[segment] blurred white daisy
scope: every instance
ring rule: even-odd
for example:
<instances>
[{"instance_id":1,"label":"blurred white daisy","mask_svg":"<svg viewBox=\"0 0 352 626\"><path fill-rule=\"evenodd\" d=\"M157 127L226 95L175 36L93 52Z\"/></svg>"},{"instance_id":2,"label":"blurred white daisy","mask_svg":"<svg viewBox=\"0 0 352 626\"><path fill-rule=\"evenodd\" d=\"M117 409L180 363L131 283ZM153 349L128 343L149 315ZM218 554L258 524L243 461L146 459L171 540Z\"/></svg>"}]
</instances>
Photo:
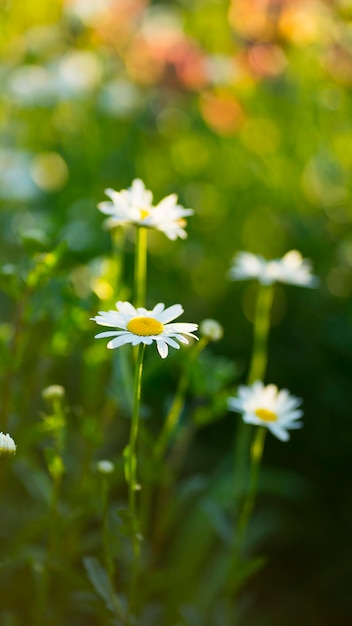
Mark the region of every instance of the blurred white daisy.
<instances>
[{"instance_id":1,"label":"blurred white daisy","mask_svg":"<svg viewBox=\"0 0 352 626\"><path fill-rule=\"evenodd\" d=\"M179 343L189 344L188 337L198 339L192 332L198 329L198 324L188 323L168 323L183 314L183 308L179 303L165 309L165 304L157 303L151 311L141 307L136 308L128 302L116 302L117 311L111 310L107 312L101 312L92 319L99 325L114 327L120 330L107 331L97 334L95 338L114 337L106 346L111 349L130 343L135 346L141 343L149 345L156 341L157 349L162 358L166 358L168 354L168 347L179 348Z\"/></svg>"},{"instance_id":2,"label":"blurred white daisy","mask_svg":"<svg viewBox=\"0 0 352 626\"><path fill-rule=\"evenodd\" d=\"M14 441L10 435L0 432L0 457L4 457L14 455L16 452L16 445Z\"/></svg>"},{"instance_id":3,"label":"blurred white daisy","mask_svg":"<svg viewBox=\"0 0 352 626\"><path fill-rule=\"evenodd\" d=\"M310 260L304 259L299 251L293 250L285 254L281 259L277 259L266 261L261 255L257 255L247 252L240 252L234 257L232 266L229 271L229 278L233 280L244 280L252 278L256 278L263 285L269 285L278 282L297 285L307 287L315 287L318 283L318 279L311 273L312 269Z\"/></svg>"},{"instance_id":4,"label":"blurred white daisy","mask_svg":"<svg viewBox=\"0 0 352 626\"><path fill-rule=\"evenodd\" d=\"M98 204L98 209L104 214L109 216L105 223L108 228L113 228L130 224L137 226L141 226L158 230L164 233L170 240L174 240L178 237L183 239L187 237L187 233L184 229L186 222L184 218L194 213L193 209L186 209L177 203L177 195L172 194L164 198L155 206L152 204L153 198L152 192L146 189L143 181L139 179L135 179L129 189L118 192L111 189L106 189L105 192L111 201L105 201Z\"/></svg>"},{"instance_id":5,"label":"blurred white daisy","mask_svg":"<svg viewBox=\"0 0 352 626\"><path fill-rule=\"evenodd\" d=\"M228 409L242 414L243 422L263 426L265 426L274 435L282 441L287 441L289 438L288 430L302 427L303 423L295 421L303 415L303 411L298 408L302 400L292 395L285 389L279 391L276 385L271 384L266 386L260 381L256 381L250 386L240 386L238 389L238 397L228 397Z\"/></svg>"}]
</instances>

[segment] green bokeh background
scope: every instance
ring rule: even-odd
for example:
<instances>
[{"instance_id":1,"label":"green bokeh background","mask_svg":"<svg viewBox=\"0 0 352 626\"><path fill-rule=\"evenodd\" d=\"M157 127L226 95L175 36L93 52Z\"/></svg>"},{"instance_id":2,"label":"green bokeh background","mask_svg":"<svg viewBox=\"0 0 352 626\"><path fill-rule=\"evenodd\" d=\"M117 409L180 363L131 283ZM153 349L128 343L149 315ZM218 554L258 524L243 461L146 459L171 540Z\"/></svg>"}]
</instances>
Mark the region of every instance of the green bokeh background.
<instances>
[{"instance_id":1,"label":"green bokeh background","mask_svg":"<svg viewBox=\"0 0 352 626\"><path fill-rule=\"evenodd\" d=\"M136 176L143 179L157 201L172 192L196 212L188 221L188 240L172 242L159 233L149 233L148 304L183 302L186 322L214 317L225 327L224 339L210 349L230 389L245 380L250 354L256 286L250 282L232 283L225 277L235 252L244 249L273 259L294 248L310 259L321 284L315 291L279 285L275 294L267 379L303 398L305 429L294 434L288 445L268 437L262 479L262 489L252 530L254 551L269 555L267 568L253 578L243 599L244 623L254 626L278 625L347 626L352 620L350 585L352 499L351 494L351 351L352 237L351 222L352 4L349 0L292 2L280 0L266 2L207 0L152 2L146 0L99 2L5 0L0 6L0 97L1 343L3 388L10 379L10 394L1 396L10 414L8 425L18 444L18 455L1 479L4 492L0 525L4 598L1 624L14 626L29 618L23 605L30 602L30 573L45 526L35 485L29 486L27 477L43 470L42 445L36 445L38 419L44 409L40 391L52 382L64 385L72 417L68 461L74 476L83 465L84 437L99 454L114 454L104 438L117 404L127 414L128 400L115 390L120 372L102 342L93 343L95 330L88 318L114 300L132 298L130 286L133 273L133 232L115 242L124 249L123 279L116 292L118 265L108 261L114 251L110 235L102 227L103 219L95 205L104 199L104 188L126 188ZM198 431L186 460L183 476L215 476L230 455L236 417L224 414ZM145 390L146 412L152 414L152 428L157 430L181 364L174 354L163 367L148 353L150 371ZM72 612L51 623L83 623ZM57 591L58 606L68 592L70 580ZM71 548L72 559L80 569L80 550ZM206 393L194 382L198 403ZM125 420L118 433L123 438L129 423ZM187 531L177 540L187 546ZM10 558L4 548L13 545Z\"/></svg>"}]
</instances>

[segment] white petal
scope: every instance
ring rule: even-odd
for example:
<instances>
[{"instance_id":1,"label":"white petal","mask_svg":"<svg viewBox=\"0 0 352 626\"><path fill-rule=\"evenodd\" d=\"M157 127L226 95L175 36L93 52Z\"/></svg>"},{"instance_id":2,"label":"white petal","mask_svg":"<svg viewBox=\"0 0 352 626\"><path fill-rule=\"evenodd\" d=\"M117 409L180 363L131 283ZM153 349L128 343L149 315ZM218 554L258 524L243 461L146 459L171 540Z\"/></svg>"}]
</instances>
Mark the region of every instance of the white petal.
<instances>
[{"instance_id":1,"label":"white petal","mask_svg":"<svg viewBox=\"0 0 352 626\"><path fill-rule=\"evenodd\" d=\"M173 333L190 333L190 332L198 330L198 324L188 323L184 323L181 322L177 323L173 323L165 325L165 331L169 331Z\"/></svg>"},{"instance_id":2,"label":"white petal","mask_svg":"<svg viewBox=\"0 0 352 626\"><path fill-rule=\"evenodd\" d=\"M189 340L184 336L180 334L176 334L175 337L178 341L184 344L189 344Z\"/></svg>"},{"instance_id":3,"label":"white petal","mask_svg":"<svg viewBox=\"0 0 352 626\"><path fill-rule=\"evenodd\" d=\"M174 319L180 316L183 312L183 308L180 304L176 304L167 308L161 313L159 317L159 321L163 324L165 324Z\"/></svg>"},{"instance_id":4,"label":"white petal","mask_svg":"<svg viewBox=\"0 0 352 626\"><path fill-rule=\"evenodd\" d=\"M257 416L250 412L244 412L242 416L243 421L248 424L261 425L266 426L266 423L265 423L257 417Z\"/></svg>"},{"instance_id":5,"label":"white petal","mask_svg":"<svg viewBox=\"0 0 352 626\"><path fill-rule=\"evenodd\" d=\"M108 337L125 335L126 333L126 332L122 330L123 331L107 331L99 333L96 336L95 334L95 338L104 338Z\"/></svg>"},{"instance_id":6,"label":"white petal","mask_svg":"<svg viewBox=\"0 0 352 626\"><path fill-rule=\"evenodd\" d=\"M237 412L242 412L243 408L243 404L241 400L238 398L233 397L229 397L227 400L227 403L228 409Z\"/></svg>"},{"instance_id":7,"label":"white petal","mask_svg":"<svg viewBox=\"0 0 352 626\"><path fill-rule=\"evenodd\" d=\"M130 333L124 335L122 335L115 338L110 341L107 345L108 348L111 349L117 348L128 343L132 343L133 335Z\"/></svg>"},{"instance_id":8,"label":"white petal","mask_svg":"<svg viewBox=\"0 0 352 626\"><path fill-rule=\"evenodd\" d=\"M264 388L264 383L261 381L255 381L252 385L251 387L254 393L259 394L257 393L261 393ZM244 389L246 387L240 387ZM249 387L248 389L250 389Z\"/></svg>"},{"instance_id":9,"label":"white petal","mask_svg":"<svg viewBox=\"0 0 352 626\"><path fill-rule=\"evenodd\" d=\"M169 345L174 348L179 349L180 347L178 343L173 339L170 337L163 335L163 340Z\"/></svg>"},{"instance_id":10,"label":"white petal","mask_svg":"<svg viewBox=\"0 0 352 626\"><path fill-rule=\"evenodd\" d=\"M99 211L106 215L115 215L115 208L113 203L108 201L104 201L99 203L98 203L97 207Z\"/></svg>"},{"instance_id":11,"label":"white petal","mask_svg":"<svg viewBox=\"0 0 352 626\"><path fill-rule=\"evenodd\" d=\"M137 307L136 310L136 315L140 316L144 316L151 317L151 313L153 312L147 310L145 307Z\"/></svg>"},{"instance_id":12,"label":"white petal","mask_svg":"<svg viewBox=\"0 0 352 626\"><path fill-rule=\"evenodd\" d=\"M137 312L134 306L130 303L126 301L122 302L123 301L119 301L117 302L116 303L116 307L118 311L129 316L134 317L138 316Z\"/></svg>"},{"instance_id":13,"label":"white petal","mask_svg":"<svg viewBox=\"0 0 352 626\"><path fill-rule=\"evenodd\" d=\"M167 211L171 208L175 206L177 202L177 195L175 194L170 194L164 198L156 205L155 209L157 210L161 209Z\"/></svg>"},{"instance_id":14,"label":"white petal","mask_svg":"<svg viewBox=\"0 0 352 626\"><path fill-rule=\"evenodd\" d=\"M145 341L143 341L147 338L142 336L131 334L131 344L134 346L136 346L140 344L141 343L145 343Z\"/></svg>"},{"instance_id":15,"label":"white petal","mask_svg":"<svg viewBox=\"0 0 352 626\"><path fill-rule=\"evenodd\" d=\"M116 312L112 311L108 312L101 312L96 317L90 318L100 325L116 327L124 329L126 328L126 320L120 314L115 311ZM127 320L128 321L129 317Z\"/></svg>"},{"instance_id":16,"label":"white petal","mask_svg":"<svg viewBox=\"0 0 352 626\"><path fill-rule=\"evenodd\" d=\"M146 345L151 345L153 343L154 337L148 336L144 336L140 339L142 339L142 343L144 343Z\"/></svg>"},{"instance_id":17,"label":"white petal","mask_svg":"<svg viewBox=\"0 0 352 626\"><path fill-rule=\"evenodd\" d=\"M119 201L121 196L120 197L120 192L118 192L111 188L106 188L104 191L104 192L113 202L115 201Z\"/></svg>"},{"instance_id":18,"label":"white petal","mask_svg":"<svg viewBox=\"0 0 352 626\"><path fill-rule=\"evenodd\" d=\"M293 422L289 424L284 424L285 428L294 429L299 429L303 427L304 426L303 422Z\"/></svg>"},{"instance_id":19,"label":"white petal","mask_svg":"<svg viewBox=\"0 0 352 626\"><path fill-rule=\"evenodd\" d=\"M290 437L288 432L283 428L281 427L276 423L274 424L270 422L271 423L267 423L267 426L271 433L279 439L279 440L284 441L288 441Z\"/></svg>"},{"instance_id":20,"label":"white petal","mask_svg":"<svg viewBox=\"0 0 352 626\"><path fill-rule=\"evenodd\" d=\"M132 223L130 219L122 216L118 217L115 214L114 216L105 220L103 225L105 229L110 230L111 230L117 227L124 225L128 223Z\"/></svg>"},{"instance_id":21,"label":"white petal","mask_svg":"<svg viewBox=\"0 0 352 626\"><path fill-rule=\"evenodd\" d=\"M303 410L291 410L286 412L280 413L279 422L286 425L290 423L290 422L300 418L303 414Z\"/></svg>"},{"instance_id":22,"label":"white petal","mask_svg":"<svg viewBox=\"0 0 352 626\"><path fill-rule=\"evenodd\" d=\"M152 202L152 192L146 189L144 183L141 179L134 179L131 187L128 191L131 201L135 205L141 207L146 206L150 206Z\"/></svg>"},{"instance_id":23,"label":"white petal","mask_svg":"<svg viewBox=\"0 0 352 626\"><path fill-rule=\"evenodd\" d=\"M262 396L263 400L266 403L271 405L276 401L278 390L277 386L272 384L268 384L262 391Z\"/></svg>"},{"instance_id":24,"label":"white petal","mask_svg":"<svg viewBox=\"0 0 352 626\"><path fill-rule=\"evenodd\" d=\"M164 303L159 303L155 305L152 311L153 316L157 317L158 316L164 311L165 307Z\"/></svg>"},{"instance_id":25,"label":"white petal","mask_svg":"<svg viewBox=\"0 0 352 626\"><path fill-rule=\"evenodd\" d=\"M183 334L188 335L186 336L190 337L198 341L200 339L197 336L192 333L188 332Z\"/></svg>"},{"instance_id":26,"label":"white petal","mask_svg":"<svg viewBox=\"0 0 352 626\"><path fill-rule=\"evenodd\" d=\"M157 349L160 355L163 359L167 357L168 353L168 347L165 341L159 339L158 341L157 339Z\"/></svg>"}]
</instances>

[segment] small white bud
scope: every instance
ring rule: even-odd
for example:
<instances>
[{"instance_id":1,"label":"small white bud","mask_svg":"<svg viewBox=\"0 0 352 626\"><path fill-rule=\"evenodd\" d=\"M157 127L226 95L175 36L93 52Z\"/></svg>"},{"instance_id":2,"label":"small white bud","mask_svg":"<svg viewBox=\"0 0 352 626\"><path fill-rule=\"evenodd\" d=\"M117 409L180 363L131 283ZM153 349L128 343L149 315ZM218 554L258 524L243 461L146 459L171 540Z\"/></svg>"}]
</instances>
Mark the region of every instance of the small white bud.
<instances>
[{"instance_id":1,"label":"small white bud","mask_svg":"<svg viewBox=\"0 0 352 626\"><path fill-rule=\"evenodd\" d=\"M106 475L111 474L114 470L114 465L111 461L107 460L99 460L96 465L98 472L99 472Z\"/></svg>"},{"instance_id":2,"label":"small white bud","mask_svg":"<svg viewBox=\"0 0 352 626\"><path fill-rule=\"evenodd\" d=\"M0 457L5 457L14 455L16 452L16 445L14 441L10 435L9 434L5 434L1 432L0 435Z\"/></svg>"},{"instance_id":3,"label":"small white bud","mask_svg":"<svg viewBox=\"0 0 352 626\"><path fill-rule=\"evenodd\" d=\"M219 341L223 336L224 332L223 328L220 323L213 319L205 319L201 322L199 327L201 335L202 335L211 341Z\"/></svg>"},{"instance_id":4,"label":"small white bud","mask_svg":"<svg viewBox=\"0 0 352 626\"><path fill-rule=\"evenodd\" d=\"M49 402L63 398L65 394L65 388L60 385L50 385L42 391L42 397Z\"/></svg>"}]
</instances>

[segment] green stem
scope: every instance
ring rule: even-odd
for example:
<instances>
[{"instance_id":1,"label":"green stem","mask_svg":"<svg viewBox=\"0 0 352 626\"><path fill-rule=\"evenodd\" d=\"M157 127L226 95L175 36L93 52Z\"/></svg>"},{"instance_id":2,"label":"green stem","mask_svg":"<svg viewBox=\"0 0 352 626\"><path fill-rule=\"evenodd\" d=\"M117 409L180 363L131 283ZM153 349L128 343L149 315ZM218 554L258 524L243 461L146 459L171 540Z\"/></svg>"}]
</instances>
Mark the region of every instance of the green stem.
<instances>
[{"instance_id":1,"label":"green stem","mask_svg":"<svg viewBox=\"0 0 352 626\"><path fill-rule=\"evenodd\" d=\"M268 357L268 352L267 348L270 324L270 315L274 292L274 285L262 286L259 291L258 295L254 325L254 341L251 364L248 376L248 383L249 385L258 380L264 380Z\"/></svg>"},{"instance_id":2,"label":"green stem","mask_svg":"<svg viewBox=\"0 0 352 626\"><path fill-rule=\"evenodd\" d=\"M260 465L264 446L266 431L264 427L258 427L251 444L253 428L241 420L239 424L235 449L235 464L234 491L235 501L239 507L239 515L235 530L228 590L228 608L232 612L230 599L235 600L239 589L241 573L239 574L242 547L247 527L254 507L257 490ZM264 381L268 357L268 340L270 325L270 316L274 292L274 285L259 287L254 324L254 333L252 357L248 375L247 385L251 385L256 381ZM245 495L242 501L242 494L244 490ZM248 489L244 488L248 483ZM248 458L250 459L248 468Z\"/></svg>"},{"instance_id":3,"label":"green stem","mask_svg":"<svg viewBox=\"0 0 352 626\"><path fill-rule=\"evenodd\" d=\"M243 503L242 508L237 526L237 531L236 544L240 550L244 538L244 535L252 514L254 507L257 491L260 466L263 454L265 440L267 429L262 426L258 426L254 438L251 445L250 454L250 476L248 489Z\"/></svg>"},{"instance_id":4,"label":"green stem","mask_svg":"<svg viewBox=\"0 0 352 626\"><path fill-rule=\"evenodd\" d=\"M242 504L233 544L227 588L227 601L225 605L225 609L227 613L227 619L228 623L234 626L237 624L236 604L237 596L241 587L241 573L242 569L241 565L243 544L245 539L245 534L253 512L257 495L260 467L263 454L266 435L266 428L260 425L256 430L250 449L250 472L248 489ZM235 601L235 607L232 605Z\"/></svg>"},{"instance_id":5,"label":"green stem","mask_svg":"<svg viewBox=\"0 0 352 626\"><path fill-rule=\"evenodd\" d=\"M147 260L147 229L144 227L137 227L136 232L135 264L134 271L134 290L135 306L138 307L145 306L146 296L146 282Z\"/></svg>"},{"instance_id":6,"label":"green stem","mask_svg":"<svg viewBox=\"0 0 352 626\"><path fill-rule=\"evenodd\" d=\"M256 308L254 324L254 333L252 357L248 375L247 384L249 385L258 380L264 380L268 357L267 350L270 325L270 316L274 291L274 285L269 286L261 286L259 290ZM239 423L235 451L235 494L236 500L240 495L240 490L245 480L248 455L249 448L253 429L242 421Z\"/></svg>"},{"instance_id":7,"label":"green stem","mask_svg":"<svg viewBox=\"0 0 352 626\"><path fill-rule=\"evenodd\" d=\"M209 342L208 338L202 337L189 353L187 361L181 374L176 392L165 421L154 448L154 456L156 471L158 471L159 463L168 448L178 426L183 408L191 369L196 359ZM168 478L167 487L162 480L160 489L158 491L155 506L157 520L159 518L159 511L165 507L165 502L171 489L172 484L176 479L177 471L178 467L182 462L183 455L186 450L195 430L193 421L188 421L180 432L180 436L175 438L170 456L168 460L168 466L171 472ZM150 512L152 496L152 486L150 483L144 491L144 496L142 502L142 528L146 528L150 516ZM153 523L153 533L155 537L155 550L160 542L160 531L158 523Z\"/></svg>"},{"instance_id":8,"label":"green stem","mask_svg":"<svg viewBox=\"0 0 352 626\"><path fill-rule=\"evenodd\" d=\"M155 454L156 458L161 458L165 452L172 436L179 422L179 419L184 405L185 395L189 379L190 370L193 363L208 343L208 338L203 337L194 347L189 356L189 359L181 375L174 399L168 413L155 447Z\"/></svg>"},{"instance_id":9,"label":"green stem","mask_svg":"<svg viewBox=\"0 0 352 626\"><path fill-rule=\"evenodd\" d=\"M139 343L136 365L134 382L133 403L133 408L129 443L128 450L128 466L129 502L129 508L132 516L136 515L135 514L136 491L137 483L136 476L137 464L136 447L139 428L140 396L141 398L141 382L143 365L144 343Z\"/></svg>"},{"instance_id":10,"label":"green stem","mask_svg":"<svg viewBox=\"0 0 352 626\"><path fill-rule=\"evenodd\" d=\"M128 484L128 502L132 528L133 558L129 600L130 614L134 613L137 585L139 572L140 552L139 522L136 509L136 492L140 487L137 482L137 456L136 451L139 426L140 401L141 395L141 382L142 376L144 351L145 345L141 342L138 347L134 384L133 403L133 408L129 443L125 452L126 464L126 473Z\"/></svg>"},{"instance_id":11,"label":"green stem","mask_svg":"<svg viewBox=\"0 0 352 626\"><path fill-rule=\"evenodd\" d=\"M112 233L112 237L113 255L115 275L115 292L119 294L122 288L122 279L124 271L124 265L123 267L124 257L124 243L125 231L121 228L117 228Z\"/></svg>"}]
</instances>

